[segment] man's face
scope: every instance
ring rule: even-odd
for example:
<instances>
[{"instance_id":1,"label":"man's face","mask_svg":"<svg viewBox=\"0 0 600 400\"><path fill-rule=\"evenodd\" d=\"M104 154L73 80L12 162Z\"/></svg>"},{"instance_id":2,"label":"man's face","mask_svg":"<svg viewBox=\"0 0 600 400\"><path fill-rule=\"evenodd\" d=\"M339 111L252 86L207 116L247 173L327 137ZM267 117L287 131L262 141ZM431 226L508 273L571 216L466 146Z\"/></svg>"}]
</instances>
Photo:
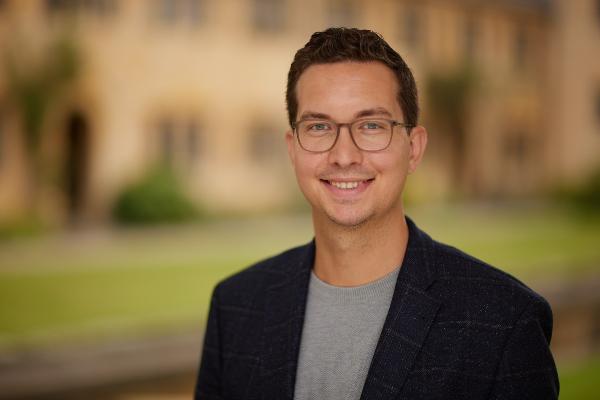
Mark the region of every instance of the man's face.
<instances>
[{"instance_id":1,"label":"man's face","mask_svg":"<svg viewBox=\"0 0 600 400\"><path fill-rule=\"evenodd\" d=\"M389 147L376 153L359 150L351 139L348 128L344 126L334 147L326 153L313 153L303 150L290 130L286 135L288 150L300 188L312 207L315 223L328 220L340 225L350 227L377 220L403 216L401 196L407 174L415 169L421 158L427 139L425 130L421 127L413 128L409 137L404 127L396 126ZM402 110L397 100L398 82L391 69L379 62L341 62L330 64L311 65L300 77L296 89L298 104L297 121L309 115L320 114L335 122L346 123L366 115L404 122Z\"/></svg>"}]
</instances>

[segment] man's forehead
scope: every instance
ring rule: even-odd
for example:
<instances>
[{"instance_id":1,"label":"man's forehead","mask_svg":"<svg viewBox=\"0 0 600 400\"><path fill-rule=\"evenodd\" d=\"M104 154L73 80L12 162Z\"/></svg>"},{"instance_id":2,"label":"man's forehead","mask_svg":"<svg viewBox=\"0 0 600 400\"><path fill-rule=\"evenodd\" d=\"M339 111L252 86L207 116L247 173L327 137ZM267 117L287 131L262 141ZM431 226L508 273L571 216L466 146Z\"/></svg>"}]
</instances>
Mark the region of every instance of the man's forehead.
<instances>
[{"instance_id":1,"label":"man's forehead","mask_svg":"<svg viewBox=\"0 0 600 400\"><path fill-rule=\"evenodd\" d=\"M338 61L340 62L312 64L299 76L298 83L307 79L318 79L331 80L341 75L347 78L358 78L366 73L370 72L379 77L383 77L387 79L392 78L395 80L395 75L391 68L378 61L367 61L363 62L357 61Z\"/></svg>"},{"instance_id":2,"label":"man's forehead","mask_svg":"<svg viewBox=\"0 0 600 400\"><path fill-rule=\"evenodd\" d=\"M296 93L298 104L297 120L315 116L308 114L327 113L330 107L335 107L339 112L342 107L345 118L353 117L357 118L374 115L401 117L401 108L397 101L398 91L398 85L396 77L392 70L382 63L374 61L370 62L354 62L347 61L335 63L311 65L301 76L297 84Z\"/></svg>"}]
</instances>

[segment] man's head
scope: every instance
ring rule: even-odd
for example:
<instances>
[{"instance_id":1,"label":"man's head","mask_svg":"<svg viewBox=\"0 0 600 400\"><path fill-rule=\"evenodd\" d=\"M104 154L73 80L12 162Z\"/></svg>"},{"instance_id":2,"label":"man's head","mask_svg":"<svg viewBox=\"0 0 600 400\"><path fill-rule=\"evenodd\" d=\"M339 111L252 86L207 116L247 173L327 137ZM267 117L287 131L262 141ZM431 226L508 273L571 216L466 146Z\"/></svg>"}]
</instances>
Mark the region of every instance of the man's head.
<instances>
[{"instance_id":1,"label":"man's head","mask_svg":"<svg viewBox=\"0 0 600 400\"><path fill-rule=\"evenodd\" d=\"M311 65L336 63L345 61L364 62L374 61L382 63L392 70L398 82L398 88L397 99L404 115L405 121L408 125L414 126L418 124L419 110L416 83L410 70L399 54L378 34L369 30L362 30L354 28L330 28L322 32L314 33L304 47L298 50L291 65L288 75L286 98L289 122L291 127L297 118L298 104L296 86L300 77Z\"/></svg>"},{"instance_id":2,"label":"man's head","mask_svg":"<svg viewBox=\"0 0 600 400\"><path fill-rule=\"evenodd\" d=\"M336 226L355 227L371 222L377 223L403 220L403 211L401 199L406 176L417 168L426 146L427 134L424 128L416 125L417 114L415 82L405 63L379 36L371 32L340 28L313 35L310 43L298 52L290 70L288 86L288 105L291 129L286 134L288 150L300 188L312 207L315 226L328 226L332 221Z\"/></svg>"}]
</instances>

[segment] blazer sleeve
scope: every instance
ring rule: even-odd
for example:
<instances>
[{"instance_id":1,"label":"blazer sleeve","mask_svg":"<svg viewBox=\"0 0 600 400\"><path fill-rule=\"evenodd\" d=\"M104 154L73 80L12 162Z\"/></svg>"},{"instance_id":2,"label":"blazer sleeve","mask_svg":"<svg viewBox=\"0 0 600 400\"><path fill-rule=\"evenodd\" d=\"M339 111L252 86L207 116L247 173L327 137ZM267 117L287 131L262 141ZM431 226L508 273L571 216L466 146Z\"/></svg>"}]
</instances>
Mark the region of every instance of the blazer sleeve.
<instances>
[{"instance_id":1,"label":"blazer sleeve","mask_svg":"<svg viewBox=\"0 0 600 400\"><path fill-rule=\"evenodd\" d=\"M195 391L195 400L218 400L222 399L221 394L222 390L221 381L221 347L220 342L218 285L212 295L210 309L205 333L204 342L201 359Z\"/></svg>"},{"instance_id":2,"label":"blazer sleeve","mask_svg":"<svg viewBox=\"0 0 600 400\"><path fill-rule=\"evenodd\" d=\"M490 399L495 400L522 399L558 399L559 385L558 376L553 357L549 347L552 331L552 312L547 302L542 299L537 299L530 303L517 321L509 338L506 343L496 375L494 385Z\"/></svg>"}]
</instances>

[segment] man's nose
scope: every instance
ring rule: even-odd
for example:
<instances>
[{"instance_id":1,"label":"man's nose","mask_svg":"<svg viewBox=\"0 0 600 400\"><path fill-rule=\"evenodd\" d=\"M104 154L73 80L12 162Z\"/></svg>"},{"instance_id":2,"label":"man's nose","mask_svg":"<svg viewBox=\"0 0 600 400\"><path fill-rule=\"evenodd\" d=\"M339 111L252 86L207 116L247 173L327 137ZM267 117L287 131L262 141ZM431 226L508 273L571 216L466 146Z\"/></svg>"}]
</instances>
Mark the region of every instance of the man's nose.
<instances>
[{"instance_id":1,"label":"man's nose","mask_svg":"<svg viewBox=\"0 0 600 400\"><path fill-rule=\"evenodd\" d=\"M329 152L329 162L333 164L337 164L341 166L345 166L362 162L362 151L357 147L352 138L350 130L348 126L341 126L337 140L333 148Z\"/></svg>"}]
</instances>

